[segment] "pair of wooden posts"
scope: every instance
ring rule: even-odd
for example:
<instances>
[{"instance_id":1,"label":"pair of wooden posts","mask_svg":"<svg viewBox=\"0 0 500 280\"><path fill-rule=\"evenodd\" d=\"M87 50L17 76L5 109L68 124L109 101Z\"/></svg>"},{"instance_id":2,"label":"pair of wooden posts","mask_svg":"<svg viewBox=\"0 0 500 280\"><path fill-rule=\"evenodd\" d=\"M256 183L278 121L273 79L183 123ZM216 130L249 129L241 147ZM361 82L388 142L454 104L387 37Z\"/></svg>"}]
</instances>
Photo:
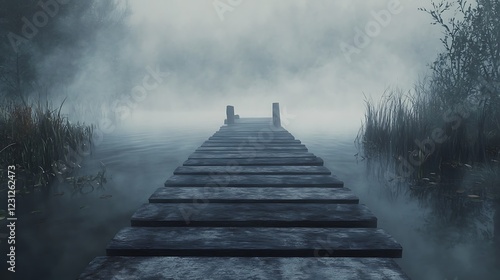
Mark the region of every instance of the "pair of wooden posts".
<instances>
[{"instance_id":1,"label":"pair of wooden posts","mask_svg":"<svg viewBox=\"0 0 500 280\"><path fill-rule=\"evenodd\" d=\"M273 103L272 106L272 121L274 126L277 127L281 127L280 112L279 107L279 103ZM234 106L228 105L226 109L226 114L227 116L226 120L226 124L229 125L234 124L235 122Z\"/></svg>"}]
</instances>

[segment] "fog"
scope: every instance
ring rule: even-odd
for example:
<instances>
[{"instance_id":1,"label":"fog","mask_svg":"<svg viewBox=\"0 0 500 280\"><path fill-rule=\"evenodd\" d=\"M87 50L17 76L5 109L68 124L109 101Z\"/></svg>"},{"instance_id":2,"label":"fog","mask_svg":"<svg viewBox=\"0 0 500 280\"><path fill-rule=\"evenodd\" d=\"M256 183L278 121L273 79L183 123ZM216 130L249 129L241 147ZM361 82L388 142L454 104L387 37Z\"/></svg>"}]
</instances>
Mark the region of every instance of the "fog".
<instances>
[{"instance_id":1,"label":"fog","mask_svg":"<svg viewBox=\"0 0 500 280\"><path fill-rule=\"evenodd\" d=\"M297 0L222 0L190 1L138 0L128 2L129 13L124 17L126 29L118 32L113 25L102 29L87 44L92 48L77 57L59 50L50 51L37 65L40 81L49 82L56 66L66 61L72 61L78 67L73 78L61 85L50 85L50 100L57 105L66 99L62 110L72 120L93 123L106 135L120 129L180 127L211 129L221 125L225 115L225 105L232 105L241 117L271 117L271 103L280 102L282 124L307 145L311 140L314 153L314 134L337 135L344 141L354 140L363 119L365 98L379 99L386 90L398 88L406 92L431 72L429 66L442 49L440 28L430 24L431 17L417 8L430 5L429 1L365 0L338 1L322 0L315 1ZM447 268L455 260L462 268L473 261L467 244L448 251L427 240L416 230L424 224L425 211L414 201L409 202L402 198L389 204L388 200L377 198L369 188L374 184L360 174L348 174L349 166L340 168L342 173L336 173L372 210L379 220L379 226L398 236L406 255L417 249L423 266L427 264L426 257L434 254L457 253L447 261ZM446 273L430 270L418 273L414 265L411 272L426 279L441 279ZM335 173L335 156L318 154ZM122 211L121 216L128 217L131 210ZM165 178L154 178L160 186ZM112 207L121 208L131 206L120 204ZM176 167L184 157L171 164ZM117 1L124 9L126 1ZM64 21L56 23L64 29ZM115 174L117 183L122 175ZM133 201L138 205L144 201Z\"/></svg>"},{"instance_id":2,"label":"fog","mask_svg":"<svg viewBox=\"0 0 500 280\"><path fill-rule=\"evenodd\" d=\"M330 118L333 126L338 116L343 116L343 127L359 126L363 115L365 95L377 98L388 88L411 89L418 80L428 74L429 66L441 48L439 40L440 30L430 24L430 16L416 9L425 4L421 1L271 1L233 1L234 6L225 6L224 1L148 1L130 1L130 14L126 19L126 34L110 46L109 36L115 35L112 28L104 29L94 42L95 50L79 58L79 71L72 82L61 90L60 99L68 95L68 112L85 112L84 116L101 114L131 123L129 115L140 118L143 112L190 112L207 118L223 116L225 105L232 104L241 116L269 116L271 102L280 102L282 109L300 119L315 111L320 118ZM154 88L142 93L134 91L152 71L159 75L147 81ZM44 65L54 65L57 61L66 59L65 54L57 53L47 58ZM124 61L127 68L118 73L108 65L116 60ZM350 52L341 47L348 45L357 50ZM110 48L111 52L103 56L101 50ZM88 104L91 108L73 108Z\"/></svg>"}]
</instances>

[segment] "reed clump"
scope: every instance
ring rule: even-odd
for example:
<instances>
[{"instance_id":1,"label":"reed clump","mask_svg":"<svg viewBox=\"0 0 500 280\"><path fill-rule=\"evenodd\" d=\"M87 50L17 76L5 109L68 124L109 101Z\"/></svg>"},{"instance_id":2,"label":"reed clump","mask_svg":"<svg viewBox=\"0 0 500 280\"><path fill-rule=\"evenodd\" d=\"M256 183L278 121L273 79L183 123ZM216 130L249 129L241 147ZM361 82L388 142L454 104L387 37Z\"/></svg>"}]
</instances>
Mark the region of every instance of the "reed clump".
<instances>
[{"instance_id":1,"label":"reed clump","mask_svg":"<svg viewBox=\"0 0 500 280\"><path fill-rule=\"evenodd\" d=\"M478 0L471 4L463 0L453 2L445 1L433 3L431 9L420 9L432 16L432 23L441 27L444 35L442 39L443 49L431 66L432 74L410 91L387 90L379 102L367 99L364 123L358 134L357 143L372 170L386 180L388 186L387 191L391 196L406 193L431 206L434 220L440 225L467 226L470 217L485 223L487 212L495 212L500 217L500 94L500 23L500 1ZM494 218L495 238L500 249L500 218Z\"/></svg>"},{"instance_id":2,"label":"reed clump","mask_svg":"<svg viewBox=\"0 0 500 280\"><path fill-rule=\"evenodd\" d=\"M90 152L92 143L93 126L77 123L71 123L66 117L61 114L62 103L58 109L53 109L47 104L43 105L39 103L34 106L22 105L11 102L5 102L0 107L0 155L1 166L5 168L10 165L16 165L17 185L18 190L34 187L46 186L58 176L67 176L73 169L79 167L70 158L72 151L81 151ZM65 163L65 170L56 167L58 162L73 162L73 166Z\"/></svg>"}]
</instances>

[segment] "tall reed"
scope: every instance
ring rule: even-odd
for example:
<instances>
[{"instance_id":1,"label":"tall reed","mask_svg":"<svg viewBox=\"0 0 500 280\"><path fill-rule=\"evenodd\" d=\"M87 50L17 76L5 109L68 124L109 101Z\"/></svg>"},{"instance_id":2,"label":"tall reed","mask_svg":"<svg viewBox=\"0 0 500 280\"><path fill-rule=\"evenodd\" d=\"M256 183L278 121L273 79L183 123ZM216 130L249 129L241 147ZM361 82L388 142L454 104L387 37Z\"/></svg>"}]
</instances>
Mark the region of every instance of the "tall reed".
<instances>
[{"instance_id":1,"label":"tall reed","mask_svg":"<svg viewBox=\"0 0 500 280\"><path fill-rule=\"evenodd\" d=\"M357 143L371 170L389 187L384 189L384 193L394 197L405 193L432 208L432 220L440 224L471 228L471 223L465 222L471 219L485 223L489 205L500 202L500 131L497 125L500 119L493 106L486 102L475 103L467 101L456 104L444 102L435 96L429 87L422 86L406 93L399 90L387 91L377 104L367 98L365 118L357 137ZM436 131L441 132L440 141L436 141ZM418 145L426 141L426 146Z\"/></svg>"},{"instance_id":2,"label":"tall reed","mask_svg":"<svg viewBox=\"0 0 500 280\"><path fill-rule=\"evenodd\" d=\"M89 150L92 138L93 126L70 122L67 118L60 113L62 105L57 109L53 109L47 104L38 103L34 106L21 105L7 102L0 106L0 140L1 166L16 165L20 175L18 185L24 188L31 186L45 186L56 177L54 163L67 160L69 151Z\"/></svg>"}]
</instances>

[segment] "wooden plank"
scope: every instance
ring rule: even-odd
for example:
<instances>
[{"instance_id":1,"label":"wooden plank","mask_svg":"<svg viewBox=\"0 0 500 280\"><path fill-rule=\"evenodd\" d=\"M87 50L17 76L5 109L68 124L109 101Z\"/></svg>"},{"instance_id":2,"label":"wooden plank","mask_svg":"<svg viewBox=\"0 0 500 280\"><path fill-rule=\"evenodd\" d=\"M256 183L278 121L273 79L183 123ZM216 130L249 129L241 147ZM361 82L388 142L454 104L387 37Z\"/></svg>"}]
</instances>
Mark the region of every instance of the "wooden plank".
<instances>
[{"instance_id":1,"label":"wooden plank","mask_svg":"<svg viewBox=\"0 0 500 280\"><path fill-rule=\"evenodd\" d=\"M233 126L229 126L225 124L223 125L221 125L221 129L243 128L248 127L253 127L251 126L260 127L265 127L272 130L276 130L285 129L282 127L276 127L272 126L272 122L263 122L245 123L241 123L241 121L237 121L238 123Z\"/></svg>"},{"instance_id":2,"label":"wooden plank","mask_svg":"<svg viewBox=\"0 0 500 280\"><path fill-rule=\"evenodd\" d=\"M219 152L217 153L226 152L230 153L239 152L250 152L254 151L271 152L269 153L276 152L290 152L299 151L308 152L307 148L301 146L289 147L285 146L267 147L245 147L233 146L231 147L201 147L195 150L195 152Z\"/></svg>"},{"instance_id":3,"label":"wooden plank","mask_svg":"<svg viewBox=\"0 0 500 280\"><path fill-rule=\"evenodd\" d=\"M272 118L260 117L251 117L247 118L241 118L237 120L235 120L235 123L240 125L249 124L255 124L253 123L261 124L261 123L265 124L270 123L272 124Z\"/></svg>"},{"instance_id":4,"label":"wooden plank","mask_svg":"<svg viewBox=\"0 0 500 280\"><path fill-rule=\"evenodd\" d=\"M232 187L190 187L188 188L160 187L149 198L149 203L190 203L194 204L199 203L287 203L332 203L339 204L344 203L355 204L359 203L359 199L349 188L320 188L298 187L285 187L281 188L265 187L244 188Z\"/></svg>"},{"instance_id":5,"label":"wooden plank","mask_svg":"<svg viewBox=\"0 0 500 280\"><path fill-rule=\"evenodd\" d=\"M223 133L217 134L218 133L211 135L210 139L226 138L230 139L234 139L245 138L245 139L250 138L257 138L265 140L263 141L268 141L268 139L274 139L272 140L278 139L282 139L286 140L290 139L294 139L294 135L285 135L267 134L263 135L254 133L242 134L236 134L232 133L222 134Z\"/></svg>"},{"instance_id":6,"label":"wooden plank","mask_svg":"<svg viewBox=\"0 0 500 280\"><path fill-rule=\"evenodd\" d=\"M269 127L261 127L257 126L253 127L247 126L246 127L226 128L221 128L214 133L215 134L229 134L233 133L240 134L257 134L257 135L265 133L266 134L274 134L278 135L281 134L286 135L291 134L290 132L285 130L269 129Z\"/></svg>"},{"instance_id":7,"label":"wooden plank","mask_svg":"<svg viewBox=\"0 0 500 280\"><path fill-rule=\"evenodd\" d=\"M211 136L211 138L259 138L267 140L268 139L294 139L294 136L290 134L286 134L266 133L234 133L230 132L232 133L216 133Z\"/></svg>"},{"instance_id":8,"label":"wooden plank","mask_svg":"<svg viewBox=\"0 0 500 280\"><path fill-rule=\"evenodd\" d=\"M224 124L221 128L233 129L252 128L260 128L271 129L275 129L270 122L263 122L245 123L241 123L241 121L238 121L238 123L232 126Z\"/></svg>"},{"instance_id":9,"label":"wooden plank","mask_svg":"<svg viewBox=\"0 0 500 280\"><path fill-rule=\"evenodd\" d=\"M292 135L291 133L285 130L275 130L267 129L256 131L241 131L238 129L219 129L219 130L215 132L215 134L226 135L232 135L230 134L239 135L259 135L264 134L283 135Z\"/></svg>"},{"instance_id":10,"label":"wooden plank","mask_svg":"<svg viewBox=\"0 0 500 280\"><path fill-rule=\"evenodd\" d=\"M300 144L300 140L299 142L294 142L272 143L268 143L246 142L237 142L237 143L225 141L206 141L200 146L203 147L253 147L260 148L271 147L269 148L276 147L305 147L305 145L304 144Z\"/></svg>"},{"instance_id":11,"label":"wooden plank","mask_svg":"<svg viewBox=\"0 0 500 280\"><path fill-rule=\"evenodd\" d=\"M174 175L299 175L303 174L314 175L331 175L331 171L327 168L323 166L200 166L181 166L174 170Z\"/></svg>"},{"instance_id":12,"label":"wooden plank","mask_svg":"<svg viewBox=\"0 0 500 280\"><path fill-rule=\"evenodd\" d=\"M108 256L181 256L240 257L313 257L317 256L328 257L402 257L402 248L391 236L381 229L371 228L288 228L236 227L126 227L119 231L108 245L106 251Z\"/></svg>"},{"instance_id":13,"label":"wooden plank","mask_svg":"<svg viewBox=\"0 0 500 280\"><path fill-rule=\"evenodd\" d=\"M257 125L249 126L251 125L240 126L236 125L238 126L229 126L225 127L223 126L219 128L220 129L215 132L223 132L234 131L238 132L239 131L252 130L256 130L264 132L275 133L291 133L285 129L270 126L266 125Z\"/></svg>"},{"instance_id":14,"label":"wooden plank","mask_svg":"<svg viewBox=\"0 0 500 280\"><path fill-rule=\"evenodd\" d=\"M316 156L312 153L303 151L287 152L288 151L280 152L272 152L272 153L260 151L246 152L236 152L232 153L228 153L224 152L220 153L202 152L195 152L191 154L188 158L189 159L239 159L248 158L252 159L261 158L310 158Z\"/></svg>"},{"instance_id":15,"label":"wooden plank","mask_svg":"<svg viewBox=\"0 0 500 280\"><path fill-rule=\"evenodd\" d=\"M235 140L239 141L244 140L262 142L266 143L269 142L274 141L295 140L294 136L283 136L265 135L259 136L261 135L257 136L213 136L209 137L209 140Z\"/></svg>"},{"instance_id":16,"label":"wooden plank","mask_svg":"<svg viewBox=\"0 0 500 280\"><path fill-rule=\"evenodd\" d=\"M261 144L265 145L270 144L278 144L282 145L291 144L299 144L302 142L299 140L283 140L277 139L270 141L269 141L262 139L250 139L246 138L244 139L222 139L208 140L204 143L233 143L238 145L243 143L244 145L245 143L252 144Z\"/></svg>"},{"instance_id":17,"label":"wooden plank","mask_svg":"<svg viewBox=\"0 0 500 280\"><path fill-rule=\"evenodd\" d=\"M184 226L197 227L286 227L353 228L357 227L366 228L375 228L377 224L377 219L365 205L355 204L315 204L293 203L211 203L202 200L201 203L145 203L132 215L131 226L148 227L180 227Z\"/></svg>"},{"instance_id":18,"label":"wooden plank","mask_svg":"<svg viewBox=\"0 0 500 280\"><path fill-rule=\"evenodd\" d=\"M257 123L241 123L233 125L223 126L222 125L220 129L226 128L229 129L267 129L272 130L276 129L271 125L273 124L264 122L259 123L255 122Z\"/></svg>"},{"instance_id":19,"label":"wooden plank","mask_svg":"<svg viewBox=\"0 0 500 280\"><path fill-rule=\"evenodd\" d=\"M262 158L256 158L234 159L190 159L186 160L183 164L185 166L225 166L229 165L252 166L315 166L323 166L323 160L318 157L311 157L309 158L268 158L270 159Z\"/></svg>"},{"instance_id":20,"label":"wooden plank","mask_svg":"<svg viewBox=\"0 0 500 280\"><path fill-rule=\"evenodd\" d=\"M286 132L282 131L278 132L268 131L262 130L264 131L221 131L219 130L212 135L215 136L258 136L265 137L269 135L272 135L277 137L280 136L293 136L290 132Z\"/></svg>"},{"instance_id":21,"label":"wooden plank","mask_svg":"<svg viewBox=\"0 0 500 280\"><path fill-rule=\"evenodd\" d=\"M253 127L247 126L242 127L236 126L237 127L231 126L233 127L222 127L217 131L222 132L230 132L251 133L257 133L265 131L278 133L281 132L286 133L284 132L289 133L286 129L273 127L267 127L257 126Z\"/></svg>"},{"instance_id":22,"label":"wooden plank","mask_svg":"<svg viewBox=\"0 0 500 280\"><path fill-rule=\"evenodd\" d=\"M192 187L214 186L227 187L343 187L343 182L332 175L173 175L165 182L165 186L170 187L178 186L183 187L187 186Z\"/></svg>"},{"instance_id":23,"label":"wooden plank","mask_svg":"<svg viewBox=\"0 0 500 280\"><path fill-rule=\"evenodd\" d=\"M381 258L290 258L268 257L264 258L254 257L213 257L209 258L203 257L144 257L102 256L93 259L78 279L83 280L138 279L169 279L174 280L197 279L218 280L241 279L262 279L285 280L294 279L315 280L319 279L344 280L357 280L361 279L380 280L411 280L392 259Z\"/></svg>"}]
</instances>

